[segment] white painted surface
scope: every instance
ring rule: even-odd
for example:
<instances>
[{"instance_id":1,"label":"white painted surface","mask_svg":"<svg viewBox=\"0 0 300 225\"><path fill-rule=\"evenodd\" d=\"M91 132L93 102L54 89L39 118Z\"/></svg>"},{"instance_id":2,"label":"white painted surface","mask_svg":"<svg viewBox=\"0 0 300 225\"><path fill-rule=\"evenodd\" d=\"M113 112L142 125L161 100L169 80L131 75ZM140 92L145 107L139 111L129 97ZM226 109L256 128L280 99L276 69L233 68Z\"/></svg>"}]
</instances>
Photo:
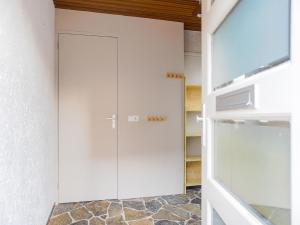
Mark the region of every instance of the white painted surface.
<instances>
[{"instance_id":1,"label":"white painted surface","mask_svg":"<svg viewBox=\"0 0 300 225\"><path fill-rule=\"evenodd\" d=\"M195 31L185 30L184 33L184 51L187 52L197 53L201 53L201 32L199 31Z\"/></svg>"},{"instance_id":2,"label":"white painted surface","mask_svg":"<svg viewBox=\"0 0 300 225\"><path fill-rule=\"evenodd\" d=\"M118 198L125 198L183 193L184 171L183 163L184 151L184 143L183 134L184 130L183 93L183 82L176 80L166 79L165 74L169 72L184 72L184 56L183 23L147 19L65 10L57 9L56 13L57 19L57 32L66 32L118 37L118 49L119 53L118 62L118 100L119 104L118 109L119 128L118 133L118 154L119 158L118 171L119 180L118 187ZM146 119L147 115L160 115L167 116L167 121L160 123L149 123ZM128 115L140 115L140 121L135 123L128 122Z\"/></svg>"},{"instance_id":3,"label":"white painted surface","mask_svg":"<svg viewBox=\"0 0 300 225\"><path fill-rule=\"evenodd\" d=\"M117 122L111 117L117 114L117 38L80 35L60 34L59 37L59 191L59 202L71 202L86 201L102 199L117 199L117 163L118 159L117 148L117 130L114 123Z\"/></svg>"},{"instance_id":4,"label":"white painted surface","mask_svg":"<svg viewBox=\"0 0 300 225\"><path fill-rule=\"evenodd\" d=\"M201 54L197 53L198 54L185 52L184 58L185 64L185 70L184 68L186 79L186 85L192 84L193 85L201 85L202 83L202 75Z\"/></svg>"},{"instance_id":5,"label":"white painted surface","mask_svg":"<svg viewBox=\"0 0 300 225\"><path fill-rule=\"evenodd\" d=\"M186 85L192 84L193 85L201 85L202 83L202 70L201 49L201 32L197 31L186 31L188 30L184 31L184 51L185 49L184 58L184 71L186 78Z\"/></svg>"},{"instance_id":6,"label":"white painted surface","mask_svg":"<svg viewBox=\"0 0 300 225\"><path fill-rule=\"evenodd\" d=\"M215 119L256 119L279 120L285 120L289 121L294 113L292 98L292 77L296 75L296 71L299 71L299 66L296 50L296 35L299 30L296 24L297 11L299 4L297 9L293 8L294 14L292 14L292 50L291 61L285 63L268 70L262 72L257 75L248 78L244 80L240 80L229 86L216 91L212 90L211 79L211 35L239 0L221 1L215 2L211 8L210 4L211 0L203 1L204 18L203 16L203 32L202 41L203 57L202 61L203 65L203 75L204 102L207 110L204 113L204 130L206 134L203 143L203 175L202 216L204 225L211 225L211 207L215 208L227 225L256 225L262 223L251 213L235 198L220 185L213 177L213 125L212 121ZM233 91L252 84L256 84L258 88L257 94L258 106L255 110L216 112L215 107L215 100L216 96ZM296 194L295 190L299 190L299 183L296 178L299 174L299 166L295 166L292 161L293 168L292 173L292 188L295 192L290 199L295 199ZM296 200L294 206L292 202L292 215L293 225L299 224L299 215L300 205L298 200ZM299 130L299 124L297 126L292 124L292 134ZM291 152L296 155L299 150L292 145ZM294 142L294 146L298 146L298 144Z\"/></svg>"},{"instance_id":7,"label":"white painted surface","mask_svg":"<svg viewBox=\"0 0 300 225\"><path fill-rule=\"evenodd\" d=\"M300 46L300 25L299 27L300 16L299 12L300 8L300 1L292 0L292 4L291 13L292 14L291 21L291 52L293 63L292 72L292 80L290 88L291 88L291 93L290 100L292 103L292 112L291 119L292 123L291 134L291 181L292 179L291 188L291 204L292 210L291 215L292 225L300 224L300 167L299 159L300 155L300 143L299 139L300 127L300 106L299 102L300 90L299 86L300 80L300 50L299 52Z\"/></svg>"},{"instance_id":8,"label":"white painted surface","mask_svg":"<svg viewBox=\"0 0 300 225\"><path fill-rule=\"evenodd\" d=\"M46 223L54 203L57 199L57 95L54 54L55 47L54 43L54 8L52 0L34 0L30 1L20 0L12 0L8 1L0 1L0 128L0 224L11 225L41 225Z\"/></svg>"}]
</instances>

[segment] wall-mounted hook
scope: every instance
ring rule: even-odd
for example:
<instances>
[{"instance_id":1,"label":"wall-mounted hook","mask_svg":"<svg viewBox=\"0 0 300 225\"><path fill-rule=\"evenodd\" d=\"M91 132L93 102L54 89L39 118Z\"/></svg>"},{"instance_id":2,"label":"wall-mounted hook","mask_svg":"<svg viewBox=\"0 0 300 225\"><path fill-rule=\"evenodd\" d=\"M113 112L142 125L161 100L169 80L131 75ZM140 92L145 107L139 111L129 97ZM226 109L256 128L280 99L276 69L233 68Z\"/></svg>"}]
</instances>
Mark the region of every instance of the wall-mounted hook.
<instances>
[{"instance_id":1,"label":"wall-mounted hook","mask_svg":"<svg viewBox=\"0 0 300 225\"><path fill-rule=\"evenodd\" d=\"M183 73L176 73L171 72L167 73L166 77L169 79L185 79L185 77Z\"/></svg>"},{"instance_id":2,"label":"wall-mounted hook","mask_svg":"<svg viewBox=\"0 0 300 225\"><path fill-rule=\"evenodd\" d=\"M148 116L147 117L147 121L150 122L164 122L168 119L167 118L166 116L153 115L150 115Z\"/></svg>"}]
</instances>

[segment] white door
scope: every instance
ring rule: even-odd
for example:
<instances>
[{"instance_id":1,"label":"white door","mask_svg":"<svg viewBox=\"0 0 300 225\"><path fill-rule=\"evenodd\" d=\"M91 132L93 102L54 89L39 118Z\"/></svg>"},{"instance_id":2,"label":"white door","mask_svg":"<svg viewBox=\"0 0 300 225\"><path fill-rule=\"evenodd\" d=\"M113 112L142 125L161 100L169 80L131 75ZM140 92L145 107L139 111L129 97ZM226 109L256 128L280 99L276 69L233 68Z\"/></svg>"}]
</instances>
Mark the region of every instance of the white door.
<instances>
[{"instance_id":1,"label":"white door","mask_svg":"<svg viewBox=\"0 0 300 225\"><path fill-rule=\"evenodd\" d=\"M60 34L59 37L59 202L69 202L84 201L110 198L117 198L117 95L117 38L67 34Z\"/></svg>"},{"instance_id":2,"label":"white door","mask_svg":"<svg viewBox=\"0 0 300 225\"><path fill-rule=\"evenodd\" d=\"M299 46L300 28L299 24L300 18L300 4L298 0L214 0L203 0L202 5L202 34L204 109L203 174L202 225L258 225L262 224L287 225L300 225L300 212L299 183L300 166L296 159L296 155L299 162L299 132L300 128L299 119L300 115L295 103L299 104L299 75L300 55Z\"/></svg>"}]
</instances>

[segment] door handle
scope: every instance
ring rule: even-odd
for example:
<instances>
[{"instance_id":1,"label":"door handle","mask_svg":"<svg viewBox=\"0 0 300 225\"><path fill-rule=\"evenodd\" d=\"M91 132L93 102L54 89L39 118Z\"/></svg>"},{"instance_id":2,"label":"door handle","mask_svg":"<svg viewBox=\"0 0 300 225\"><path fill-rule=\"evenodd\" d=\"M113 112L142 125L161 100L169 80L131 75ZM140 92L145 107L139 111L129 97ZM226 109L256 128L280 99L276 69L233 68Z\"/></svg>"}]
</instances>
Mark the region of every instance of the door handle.
<instances>
[{"instance_id":1,"label":"door handle","mask_svg":"<svg viewBox=\"0 0 300 225\"><path fill-rule=\"evenodd\" d=\"M108 120L112 120L112 128L115 129L116 127L116 117L117 119L116 114L113 114L112 117L109 117L105 119Z\"/></svg>"},{"instance_id":2,"label":"door handle","mask_svg":"<svg viewBox=\"0 0 300 225\"><path fill-rule=\"evenodd\" d=\"M201 122L202 120L203 122L203 118L197 115L196 118L197 123Z\"/></svg>"},{"instance_id":3,"label":"door handle","mask_svg":"<svg viewBox=\"0 0 300 225\"><path fill-rule=\"evenodd\" d=\"M206 137L207 127L205 126L207 126L206 111L206 104L203 104L202 109L203 109L202 112L204 117L203 118L202 133L202 139L203 137L202 143L202 145L205 149L206 145L206 140L207 142Z\"/></svg>"},{"instance_id":4,"label":"door handle","mask_svg":"<svg viewBox=\"0 0 300 225\"><path fill-rule=\"evenodd\" d=\"M252 106L253 104L250 92L248 95L248 100L246 104L246 106Z\"/></svg>"}]
</instances>

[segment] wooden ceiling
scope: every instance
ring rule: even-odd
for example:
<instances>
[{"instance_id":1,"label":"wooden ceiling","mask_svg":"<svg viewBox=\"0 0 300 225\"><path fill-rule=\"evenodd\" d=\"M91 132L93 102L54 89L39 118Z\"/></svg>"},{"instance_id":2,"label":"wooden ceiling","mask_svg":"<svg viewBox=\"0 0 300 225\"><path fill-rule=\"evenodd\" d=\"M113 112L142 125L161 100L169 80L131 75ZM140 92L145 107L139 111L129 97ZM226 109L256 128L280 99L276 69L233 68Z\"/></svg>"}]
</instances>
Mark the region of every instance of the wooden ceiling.
<instances>
[{"instance_id":1,"label":"wooden ceiling","mask_svg":"<svg viewBox=\"0 0 300 225\"><path fill-rule=\"evenodd\" d=\"M192 30L201 31L201 22L197 15L200 11L200 5L198 0L53 0L56 8L70 9L75 10L96 12L129 16L158 19L165 20L183 22L186 30Z\"/></svg>"}]
</instances>

